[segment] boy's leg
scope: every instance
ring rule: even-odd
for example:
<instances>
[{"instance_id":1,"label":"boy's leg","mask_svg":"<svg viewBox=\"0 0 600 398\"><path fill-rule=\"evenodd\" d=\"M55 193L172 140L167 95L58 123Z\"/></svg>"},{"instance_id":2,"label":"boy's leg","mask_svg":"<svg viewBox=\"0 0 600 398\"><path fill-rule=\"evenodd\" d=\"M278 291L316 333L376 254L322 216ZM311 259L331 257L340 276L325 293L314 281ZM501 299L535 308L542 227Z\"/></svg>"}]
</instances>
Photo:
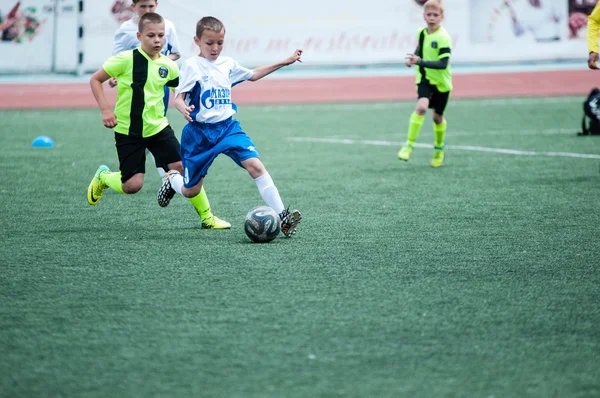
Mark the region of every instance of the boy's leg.
<instances>
[{"instance_id":1,"label":"boy's leg","mask_svg":"<svg viewBox=\"0 0 600 398\"><path fill-rule=\"evenodd\" d=\"M435 168L442 166L444 161L444 151L445 147L444 138L447 124L444 118L443 121L439 124L434 123L434 132L436 137L435 141L434 150L434 154L431 162L431 166Z\"/></svg>"},{"instance_id":2,"label":"boy's leg","mask_svg":"<svg viewBox=\"0 0 600 398\"><path fill-rule=\"evenodd\" d=\"M244 133L238 121L234 120L228 128L230 132L218 143L219 151L228 156L241 167L245 169L254 180L261 196L267 205L272 208L280 215L281 223L281 230L285 236L290 237L295 234L296 228L302 217L298 210L286 210L281 199L278 191L273 181L260 160L258 152L250 137Z\"/></svg>"},{"instance_id":3,"label":"boy's leg","mask_svg":"<svg viewBox=\"0 0 600 398\"><path fill-rule=\"evenodd\" d=\"M208 199L203 186L202 186L199 193L193 197L187 198L191 202L202 221L202 228L209 229L227 229L231 228L231 224L228 222L217 217L212 213ZM176 192L183 195L184 179L177 170L170 170L167 174L159 191L157 196L158 202L161 207L166 207Z\"/></svg>"},{"instance_id":4,"label":"boy's leg","mask_svg":"<svg viewBox=\"0 0 600 398\"><path fill-rule=\"evenodd\" d=\"M284 211L284 206L279 193L271 177L260 160L258 152L250 137L240 129L240 133L226 136L219 145L223 145L224 150L223 153L228 156L241 167L245 169L256 184L259 192L265 204L280 214Z\"/></svg>"},{"instance_id":5,"label":"boy's leg","mask_svg":"<svg viewBox=\"0 0 600 398\"><path fill-rule=\"evenodd\" d=\"M400 160L408 161L412 153L416 140L424 121L424 115L419 115L415 110L412 114L410 119L406 143L403 145L398 154Z\"/></svg>"},{"instance_id":6,"label":"boy's leg","mask_svg":"<svg viewBox=\"0 0 600 398\"><path fill-rule=\"evenodd\" d=\"M275 210L280 215L284 210L284 206L279 194L278 190L273 181L269 173L265 170L264 174L254 179L260 194L265 204ZM258 159L254 158L256 160L260 162Z\"/></svg>"},{"instance_id":7,"label":"boy's leg","mask_svg":"<svg viewBox=\"0 0 600 398\"><path fill-rule=\"evenodd\" d=\"M429 83L418 84L418 99L416 108L410 117L406 143L402 147L398 153L398 158L401 160L408 161L411 155L419 133L424 121L424 116L429 106L429 94L430 96Z\"/></svg>"},{"instance_id":8,"label":"boy's leg","mask_svg":"<svg viewBox=\"0 0 600 398\"><path fill-rule=\"evenodd\" d=\"M161 207L165 207L169 204L175 193L183 194L182 189L184 185L184 180L181 174L183 170L180 154L180 145L176 138L172 129L168 127L160 133L160 137L153 141L151 150L156 153L157 164L162 164L166 163L171 170L166 175L157 196L157 201ZM225 229L232 227L230 223L220 219L213 214L203 186L199 193L195 196L188 199L192 204L202 220L202 228ZM204 151L198 160L203 164L207 162L209 167L218 154L214 154L210 151ZM188 151L184 149L184 154Z\"/></svg>"},{"instance_id":9,"label":"boy's leg","mask_svg":"<svg viewBox=\"0 0 600 398\"><path fill-rule=\"evenodd\" d=\"M445 137L447 126L447 122L443 115L444 112L450 97L450 92L444 93L436 92L432 97L432 108L434 109L433 116L433 121L435 138L434 147L434 154L430 165L435 168L442 166L444 161L445 156L444 152L445 148Z\"/></svg>"},{"instance_id":10,"label":"boy's leg","mask_svg":"<svg viewBox=\"0 0 600 398\"><path fill-rule=\"evenodd\" d=\"M295 234L297 226L302 218L301 214L297 209L291 210L285 208L281 199L278 191L271 177L260 160L256 157L252 157L239 162L254 179L260 194L266 205L272 208L279 214L281 221L281 230L287 238ZM231 153L235 156L239 155L244 156L243 152L247 148L241 148ZM248 156L253 154L247 153Z\"/></svg>"},{"instance_id":11,"label":"boy's leg","mask_svg":"<svg viewBox=\"0 0 600 398\"><path fill-rule=\"evenodd\" d=\"M105 189L110 188L124 195L123 181L127 181L141 172L141 183L139 176L130 182L131 187L127 187L127 193L133 193L137 192L143 183L143 174L145 171L145 144L143 139L135 137L130 137L123 134L115 133L115 143L120 165L120 172L111 172L107 166L101 165L96 171L93 178L88 187L88 203L91 205L97 205Z\"/></svg>"},{"instance_id":12,"label":"boy's leg","mask_svg":"<svg viewBox=\"0 0 600 398\"><path fill-rule=\"evenodd\" d=\"M121 171L117 172L112 172L109 170L101 174L100 178L103 183L107 186L116 191L122 194L125 193L122 186L122 175Z\"/></svg>"}]
</instances>

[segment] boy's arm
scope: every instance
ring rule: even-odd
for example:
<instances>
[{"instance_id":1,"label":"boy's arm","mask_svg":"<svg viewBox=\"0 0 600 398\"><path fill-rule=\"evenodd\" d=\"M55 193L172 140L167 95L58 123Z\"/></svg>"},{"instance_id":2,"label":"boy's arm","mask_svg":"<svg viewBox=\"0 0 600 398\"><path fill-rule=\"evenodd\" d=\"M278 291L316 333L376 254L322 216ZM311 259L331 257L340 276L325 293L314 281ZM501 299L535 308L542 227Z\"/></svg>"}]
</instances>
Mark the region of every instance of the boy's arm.
<instances>
[{"instance_id":1,"label":"boy's arm","mask_svg":"<svg viewBox=\"0 0 600 398\"><path fill-rule=\"evenodd\" d=\"M253 69L252 77L247 80L251 81L256 81L281 68L288 65L295 63L296 61L301 62L302 50L298 49L290 57L278 63L266 66L263 66Z\"/></svg>"},{"instance_id":2,"label":"boy's arm","mask_svg":"<svg viewBox=\"0 0 600 398\"><path fill-rule=\"evenodd\" d=\"M177 30L175 29L175 25L170 20L165 21L165 26L167 29L167 34L165 38L165 42L169 51L169 55L166 55L173 61L177 61L181 56L181 51L179 48L179 39L177 36Z\"/></svg>"},{"instance_id":3,"label":"boy's arm","mask_svg":"<svg viewBox=\"0 0 600 398\"><path fill-rule=\"evenodd\" d=\"M191 112L195 109L194 105L187 106L185 102L185 95L188 93L182 92L177 95L174 100L174 104L176 108L179 112L183 114L184 118L189 122L193 121L192 117L190 116Z\"/></svg>"},{"instance_id":4,"label":"boy's arm","mask_svg":"<svg viewBox=\"0 0 600 398\"><path fill-rule=\"evenodd\" d=\"M103 123L105 127L110 128L115 127L117 124L116 118L105 96L103 87L103 83L112 77L102 68L95 72L90 79L90 84L92 92L101 111L102 115Z\"/></svg>"},{"instance_id":5,"label":"boy's arm","mask_svg":"<svg viewBox=\"0 0 600 398\"><path fill-rule=\"evenodd\" d=\"M170 26L172 27L169 29L169 33L167 39L167 43L169 47L169 52L170 52L168 56L171 60L175 61L181 58L180 49L178 37L176 30L174 26L171 21Z\"/></svg>"},{"instance_id":6,"label":"boy's arm","mask_svg":"<svg viewBox=\"0 0 600 398\"><path fill-rule=\"evenodd\" d=\"M417 64L418 65L422 66L429 69L445 69L448 67L449 61L449 57L444 58L433 61L425 61L420 58L418 59Z\"/></svg>"}]
</instances>

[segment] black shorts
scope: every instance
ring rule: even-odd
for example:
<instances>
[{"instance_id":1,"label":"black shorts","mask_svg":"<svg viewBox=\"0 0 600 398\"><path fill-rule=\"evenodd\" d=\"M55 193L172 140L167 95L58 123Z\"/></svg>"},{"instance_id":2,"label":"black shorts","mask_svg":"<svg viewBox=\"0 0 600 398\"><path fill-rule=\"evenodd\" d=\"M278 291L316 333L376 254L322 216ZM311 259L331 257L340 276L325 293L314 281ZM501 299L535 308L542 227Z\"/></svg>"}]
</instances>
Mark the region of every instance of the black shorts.
<instances>
[{"instance_id":1,"label":"black shorts","mask_svg":"<svg viewBox=\"0 0 600 398\"><path fill-rule=\"evenodd\" d=\"M169 170L168 164L177 162L181 160L180 153L180 144L176 137L172 128L168 126L160 132L150 137L144 138L126 135L115 132L115 142L120 165L120 169L122 176L120 181L125 182L138 173L145 173L146 149L150 151L155 159L156 167L162 167L165 171Z\"/></svg>"},{"instance_id":2,"label":"black shorts","mask_svg":"<svg viewBox=\"0 0 600 398\"><path fill-rule=\"evenodd\" d=\"M440 92L435 85L431 85L427 80L418 84L417 88L418 98L429 98L429 108L433 109L437 114L442 115L444 112L450 97L450 92Z\"/></svg>"}]
</instances>

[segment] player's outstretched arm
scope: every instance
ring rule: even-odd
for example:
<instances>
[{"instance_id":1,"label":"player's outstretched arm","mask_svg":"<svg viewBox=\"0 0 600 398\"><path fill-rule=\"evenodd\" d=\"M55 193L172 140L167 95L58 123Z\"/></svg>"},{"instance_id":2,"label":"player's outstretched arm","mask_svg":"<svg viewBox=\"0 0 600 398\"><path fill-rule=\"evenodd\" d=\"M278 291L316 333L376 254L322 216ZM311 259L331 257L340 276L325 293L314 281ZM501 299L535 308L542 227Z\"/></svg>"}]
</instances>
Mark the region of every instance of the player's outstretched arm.
<instances>
[{"instance_id":1,"label":"player's outstretched arm","mask_svg":"<svg viewBox=\"0 0 600 398\"><path fill-rule=\"evenodd\" d=\"M181 94L177 95L174 101L174 104L176 108L184 117L188 122L192 122L193 120L191 116L190 117L191 112L195 109L194 105L192 105L188 106L185 102L184 98L186 93L179 93Z\"/></svg>"},{"instance_id":2,"label":"player's outstretched arm","mask_svg":"<svg viewBox=\"0 0 600 398\"><path fill-rule=\"evenodd\" d=\"M104 91L103 87L103 83L109 79L110 79L110 75L102 68L95 72L90 79L90 84L92 92L101 111L104 126L108 128L114 128L117 124L116 117L107 100Z\"/></svg>"},{"instance_id":3,"label":"player's outstretched arm","mask_svg":"<svg viewBox=\"0 0 600 398\"><path fill-rule=\"evenodd\" d=\"M252 77L248 80L252 81L256 81L281 68L285 66L290 65L297 61L302 63L301 58L303 51L297 48L291 56L282 61L278 63L266 66L263 66L253 69L253 73Z\"/></svg>"}]
</instances>

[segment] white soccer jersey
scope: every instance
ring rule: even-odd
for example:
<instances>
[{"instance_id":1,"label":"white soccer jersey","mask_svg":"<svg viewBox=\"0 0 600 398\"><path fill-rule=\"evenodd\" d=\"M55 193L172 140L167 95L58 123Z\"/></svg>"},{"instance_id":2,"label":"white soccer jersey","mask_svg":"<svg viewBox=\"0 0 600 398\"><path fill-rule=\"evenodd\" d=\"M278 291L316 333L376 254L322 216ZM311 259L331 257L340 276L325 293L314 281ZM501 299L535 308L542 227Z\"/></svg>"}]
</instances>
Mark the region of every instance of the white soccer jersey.
<instances>
[{"instance_id":1,"label":"white soccer jersey","mask_svg":"<svg viewBox=\"0 0 600 398\"><path fill-rule=\"evenodd\" d=\"M179 85L175 92L175 97L182 93L186 93L185 100L188 105L194 105L195 109L190 116L199 123L216 123L232 116L236 113L232 108L231 93L231 88L235 85L251 78L254 72L240 65L230 57L220 57L214 61L196 55L186 60L180 71Z\"/></svg>"},{"instance_id":2,"label":"white soccer jersey","mask_svg":"<svg viewBox=\"0 0 600 398\"><path fill-rule=\"evenodd\" d=\"M121 24L115 35L113 46L113 56L121 52L134 49L140 46L140 43L137 38L138 24L133 21L135 17ZM165 55L172 54L180 54L180 49L177 34L173 23L169 20L165 19L165 41L161 53Z\"/></svg>"}]
</instances>

